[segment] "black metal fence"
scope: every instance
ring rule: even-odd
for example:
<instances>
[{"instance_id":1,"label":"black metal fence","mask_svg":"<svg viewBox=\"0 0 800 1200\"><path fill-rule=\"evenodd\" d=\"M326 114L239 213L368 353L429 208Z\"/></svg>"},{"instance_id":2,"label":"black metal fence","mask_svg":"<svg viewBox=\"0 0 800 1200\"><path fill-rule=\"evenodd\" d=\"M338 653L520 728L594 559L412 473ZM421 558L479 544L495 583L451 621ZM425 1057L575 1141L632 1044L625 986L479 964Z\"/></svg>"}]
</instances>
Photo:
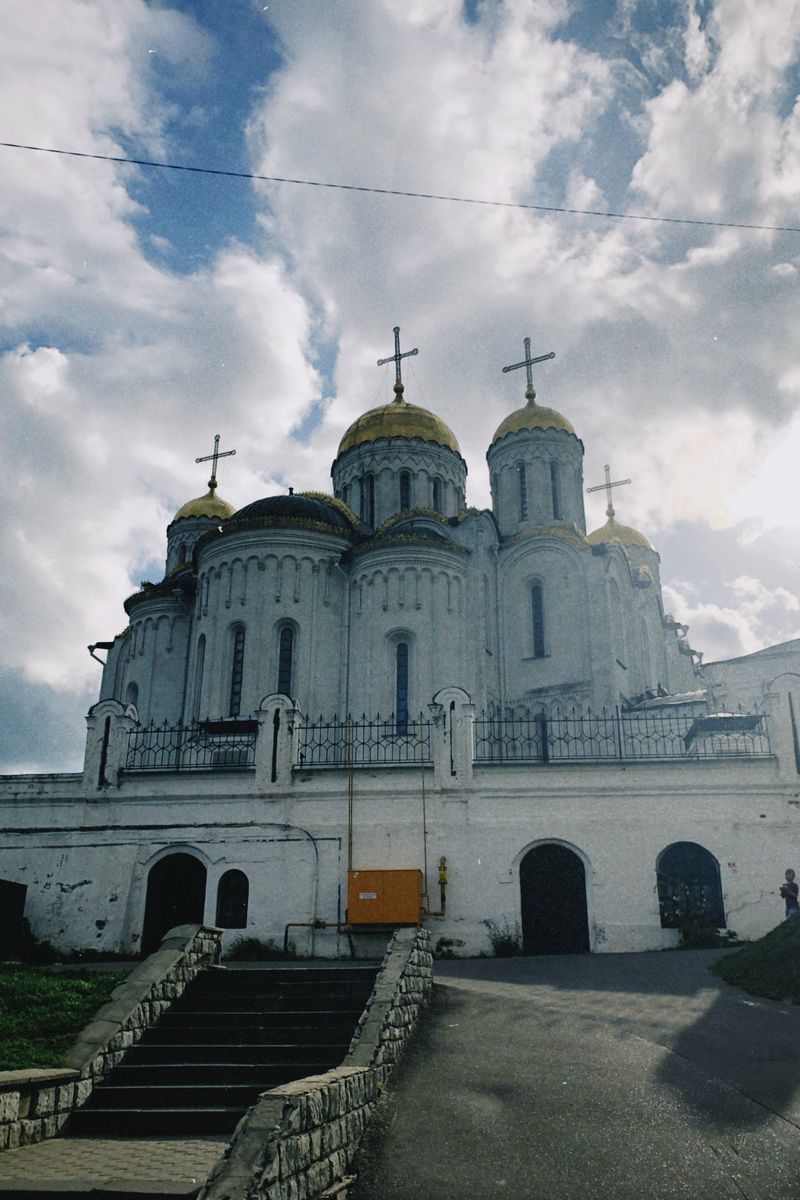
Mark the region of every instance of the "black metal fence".
<instances>
[{"instance_id":1,"label":"black metal fence","mask_svg":"<svg viewBox=\"0 0 800 1200\"><path fill-rule=\"evenodd\" d=\"M703 714L669 711L630 712L618 710L597 713L559 712L550 715L529 711L494 715L483 713L475 720L475 761L486 762L526 761L544 763L568 761L651 760L688 760L736 757L767 757L771 752L765 714Z\"/></svg>"},{"instance_id":2,"label":"black metal fence","mask_svg":"<svg viewBox=\"0 0 800 1200\"><path fill-rule=\"evenodd\" d=\"M255 764L255 750L258 722L254 720L226 721L222 720L175 725L146 726L131 730L125 765L126 772L237 769L253 768Z\"/></svg>"},{"instance_id":3,"label":"black metal fence","mask_svg":"<svg viewBox=\"0 0 800 1200\"><path fill-rule=\"evenodd\" d=\"M400 719L392 715L385 719L352 718L325 720L321 717L315 721L304 720L299 726L298 767L330 767L431 764L430 722L421 717Z\"/></svg>"}]
</instances>

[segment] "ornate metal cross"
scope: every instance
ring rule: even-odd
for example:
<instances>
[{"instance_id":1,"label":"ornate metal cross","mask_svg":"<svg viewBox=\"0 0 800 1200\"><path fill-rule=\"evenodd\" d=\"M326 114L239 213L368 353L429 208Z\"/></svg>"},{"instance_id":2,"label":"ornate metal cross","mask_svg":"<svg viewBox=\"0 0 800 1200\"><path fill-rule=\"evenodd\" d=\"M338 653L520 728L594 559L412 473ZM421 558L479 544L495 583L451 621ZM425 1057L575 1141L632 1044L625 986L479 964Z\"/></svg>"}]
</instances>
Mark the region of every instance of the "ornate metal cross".
<instances>
[{"instance_id":1,"label":"ornate metal cross","mask_svg":"<svg viewBox=\"0 0 800 1200\"><path fill-rule=\"evenodd\" d=\"M525 359L515 364L507 366L502 369L504 374L524 366L526 367L527 381L526 395L533 390L532 371L531 369L534 364L555 358L555 352L532 358L530 354L531 339L526 337L524 340L525 354Z\"/></svg>"},{"instance_id":2,"label":"ornate metal cross","mask_svg":"<svg viewBox=\"0 0 800 1200\"><path fill-rule=\"evenodd\" d=\"M597 485L586 489L587 493L596 492L602 490L606 490L608 504L606 512L607 516L612 517L615 513L612 501L612 489L617 486L622 486L632 483L630 479L612 482L610 476L610 469L609 465L605 465L605 483L601 485Z\"/></svg>"},{"instance_id":3,"label":"ornate metal cross","mask_svg":"<svg viewBox=\"0 0 800 1200\"><path fill-rule=\"evenodd\" d=\"M377 361L377 365L381 366L394 361L396 364L396 377L395 390L398 394L397 398L399 399L403 389L401 374L401 359L407 357L414 356L419 353L417 348L407 352L401 353L399 339L400 327L394 327L395 349L395 355Z\"/></svg>"},{"instance_id":4,"label":"ornate metal cross","mask_svg":"<svg viewBox=\"0 0 800 1200\"><path fill-rule=\"evenodd\" d=\"M214 450L212 455L196 458L196 463L208 461L212 461L212 470L208 485L210 490L215 490L217 486L217 481L216 474L218 459L222 457L232 456L236 454L236 450L221 452L219 451L220 435L216 434L214 441Z\"/></svg>"}]
</instances>

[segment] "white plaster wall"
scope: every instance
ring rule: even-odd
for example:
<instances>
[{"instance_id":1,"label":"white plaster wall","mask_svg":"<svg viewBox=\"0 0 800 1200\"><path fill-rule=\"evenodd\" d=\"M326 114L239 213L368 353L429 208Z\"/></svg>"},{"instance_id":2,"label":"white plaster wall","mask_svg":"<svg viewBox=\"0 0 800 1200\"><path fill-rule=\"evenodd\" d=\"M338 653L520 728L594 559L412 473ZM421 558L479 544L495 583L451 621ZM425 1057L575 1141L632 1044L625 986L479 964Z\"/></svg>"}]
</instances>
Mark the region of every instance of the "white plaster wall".
<instances>
[{"instance_id":1,"label":"white plaster wall","mask_svg":"<svg viewBox=\"0 0 800 1200\"><path fill-rule=\"evenodd\" d=\"M591 665L589 627L593 617L588 604L586 572L586 555L557 538L543 536L524 541L502 552L499 565L500 625L501 653L505 676L504 693L509 702L519 701L549 689L566 689L573 692L576 687L591 701ZM544 599L545 658L533 658L531 587L534 581L542 583Z\"/></svg>"},{"instance_id":2,"label":"white plaster wall","mask_svg":"<svg viewBox=\"0 0 800 1200\"><path fill-rule=\"evenodd\" d=\"M508 537L530 527L557 523L574 524L584 533L586 528L583 497L582 444L576 436L563 430L535 429L507 435L487 451L493 491L493 509L502 534ZM550 468L551 460L558 464L560 515L558 519L554 518ZM525 465L528 516L523 519L520 513L520 487L517 463Z\"/></svg>"},{"instance_id":3,"label":"white plaster wall","mask_svg":"<svg viewBox=\"0 0 800 1200\"><path fill-rule=\"evenodd\" d=\"M428 919L434 937L462 941L461 953L487 949L487 920L512 925L520 915L519 862L526 849L541 842L560 841L575 849L585 862L593 949L599 952L662 947L675 939L660 929L655 872L657 855L674 841L697 841L719 861L728 925L743 936L758 937L780 921L783 907L776 893L786 867L800 868L800 812L797 781L783 780L775 760L741 762L477 767L473 780L446 792L435 786L431 769L426 772L429 883L432 902L437 900L436 866L440 855L448 857L447 916ZM206 921L216 918L216 883L225 869L241 868L250 880L249 936L280 938L286 921L337 920L343 916L347 881L347 776L342 770L295 771L289 786L257 794L250 774L131 777L89 802L65 797L76 782L50 777L34 789L19 781L0 781L5 831L0 848L0 876L29 884L27 911L36 933L66 948L135 949L143 917L147 869L165 851L186 850L202 858L208 869ZM363 869L423 867L421 768L357 769L354 784L354 866ZM336 934L318 934L317 949L336 945ZM310 934L298 932L298 946L310 945Z\"/></svg>"}]
</instances>

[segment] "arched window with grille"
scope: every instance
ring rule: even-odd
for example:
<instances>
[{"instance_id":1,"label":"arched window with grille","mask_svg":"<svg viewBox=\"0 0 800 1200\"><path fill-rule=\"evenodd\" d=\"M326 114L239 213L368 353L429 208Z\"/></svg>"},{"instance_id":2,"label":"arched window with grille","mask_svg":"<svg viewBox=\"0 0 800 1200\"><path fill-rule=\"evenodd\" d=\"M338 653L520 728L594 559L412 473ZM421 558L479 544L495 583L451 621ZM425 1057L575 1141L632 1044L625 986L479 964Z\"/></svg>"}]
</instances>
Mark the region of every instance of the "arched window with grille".
<instances>
[{"instance_id":1,"label":"arched window with grille","mask_svg":"<svg viewBox=\"0 0 800 1200\"><path fill-rule=\"evenodd\" d=\"M397 643L395 652L396 666L396 697L395 712L397 735L404 735L408 734L409 718L409 644L403 641Z\"/></svg>"},{"instance_id":2,"label":"arched window with grille","mask_svg":"<svg viewBox=\"0 0 800 1200\"><path fill-rule=\"evenodd\" d=\"M516 469L518 477L518 492L519 514L519 521L525 521L528 517L528 500L526 470L525 463L520 461L516 465Z\"/></svg>"},{"instance_id":3,"label":"arched window with grille","mask_svg":"<svg viewBox=\"0 0 800 1200\"><path fill-rule=\"evenodd\" d=\"M245 639L245 628L238 625L233 632L230 699L228 716L235 717L240 716L242 691Z\"/></svg>"},{"instance_id":4,"label":"arched window with grille","mask_svg":"<svg viewBox=\"0 0 800 1200\"><path fill-rule=\"evenodd\" d=\"M532 627L533 658L545 658L545 621L543 588L541 583L536 582L531 585L531 605Z\"/></svg>"},{"instance_id":5,"label":"arched window with grille","mask_svg":"<svg viewBox=\"0 0 800 1200\"><path fill-rule=\"evenodd\" d=\"M247 925L249 890L249 880L242 870L232 869L225 872L219 880L217 895L216 926L223 929L244 929Z\"/></svg>"},{"instance_id":6,"label":"arched window with grille","mask_svg":"<svg viewBox=\"0 0 800 1200\"><path fill-rule=\"evenodd\" d=\"M559 463L556 460L550 460L550 469L551 493L553 518L560 521L562 515L560 497Z\"/></svg>"},{"instance_id":7,"label":"arched window with grille","mask_svg":"<svg viewBox=\"0 0 800 1200\"><path fill-rule=\"evenodd\" d=\"M411 504L410 473L407 471L401 471L399 478L399 493L400 511L403 512L410 510Z\"/></svg>"},{"instance_id":8,"label":"arched window with grille","mask_svg":"<svg viewBox=\"0 0 800 1200\"><path fill-rule=\"evenodd\" d=\"M283 626L280 630L278 652L278 669L277 692L291 697L292 689L293 659L294 653L294 629L290 626Z\"/></svg>"}]
</instances>

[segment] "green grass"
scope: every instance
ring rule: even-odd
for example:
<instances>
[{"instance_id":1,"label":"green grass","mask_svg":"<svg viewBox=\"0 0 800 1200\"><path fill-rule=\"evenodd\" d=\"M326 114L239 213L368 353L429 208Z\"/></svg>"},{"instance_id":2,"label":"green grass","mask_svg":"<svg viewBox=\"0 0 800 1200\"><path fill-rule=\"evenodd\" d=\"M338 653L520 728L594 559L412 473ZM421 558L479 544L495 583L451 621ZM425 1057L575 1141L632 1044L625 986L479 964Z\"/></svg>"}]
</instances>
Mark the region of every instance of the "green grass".
<instances>
[{"instance_id":1,"label":"green grass","mask_svg":"<svg viewBox=\"0 0 800 1200\"><path fill-rule=\"evenodd\" d=\"M125 977L125 973L85 972L53 974L26 966L14 964L0 966L0 1071L64 1066L64 1056L80 1031L91 1019L96 1011L109 1000L112 991Z\"/></svg>"},{"instance_id":2,"label":"green grass","mask_svg":"<svg viewBox=\"0 0 800 1200\"><path fill-rule=\"evenodd\" d=\"M800 1003L800 916L796 916L782 923L762 938L716 961L711 969L725 981L741 988L751 994L770 999Z\"/></svg>"}]
</instances>

